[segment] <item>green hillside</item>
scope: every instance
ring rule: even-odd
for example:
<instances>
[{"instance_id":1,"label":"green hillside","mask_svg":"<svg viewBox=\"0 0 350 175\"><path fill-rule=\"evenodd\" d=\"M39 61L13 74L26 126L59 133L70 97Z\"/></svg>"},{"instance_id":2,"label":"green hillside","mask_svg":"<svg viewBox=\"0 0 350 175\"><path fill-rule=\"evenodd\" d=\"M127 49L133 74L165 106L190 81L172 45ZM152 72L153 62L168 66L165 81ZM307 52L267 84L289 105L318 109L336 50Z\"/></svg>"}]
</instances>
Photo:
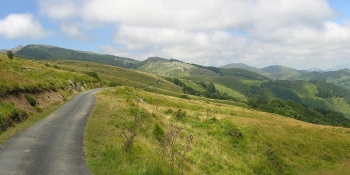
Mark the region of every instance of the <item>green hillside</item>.
<instances>
[{"instance_id":1,"label":"green hillside","mask_svg":"<svg viewBox=\"0 0 350 175\"><path fill-rule=\"evenodd\" d=\"M152 57L140 63L138 68L136 69L146 72L152 73L156 75L167 77L183 77L193 75L202 75L215 76L220 75L220 72L215 72L215 71L219 71L215 68L214 68L214 72L211 68L198 65L190 64L186 63L176 60L172 59L168 60L163 58L157 57Z\"/></svg>"},{"instance_id":2,"label":"green hillside","mask_svg":"<svg viewBox=\"0 0 350 175\"><path fill-rule=\"evenodd\" d=\"M273 65L275 66L269 66L261 69L264 73L262 74L273 79L278 79L285 80L292 79L295 77L300 75L301 74L309 72L307 71L302 71L287 67L278 65Z\"/></svg>"},{"instance_id":3,"label":"green hillside","mask_svg":"<svg viewBox=\"0 0 350 175\"><path fill-rule=\"evenodd\" d=\"M350 70L344 69L343 70L333 71L319 73L317 72L313 72L302 74L295 78L293 79L310 80L321 80L327 82L332 83L343 88L350 90Z\"/></svg>"},{"instance_id":4,"label":"green hillside","mask_svg":"<svg viewBox=\"0 0 350 175\"><path fill-rule=\"evenodd\" d=\"M40 113L56 105L61 103L77 92L103 86L96 77L93 77L86 73L81 73L62 70L57 69L47 64L40 63L32 60L22 59L15 58L11 60L4 54L0 54L0 133L26 120L36 116ZM0 142L4 141L0 137Z\"/></svg>"},{"instance_id":5,"label":"green hillside","mask_svg":"<svg viewBox=\"0 0 350 175\"><path fill-rule=\"evenodd\" d=\"M85 144L88 165L93 174L230 174L346 174L350 172L349 166L350 160L350 129L310 124L281 116L216 102L206 102L190 99L175 98L147 92L140 89L127 87L118 87L101 92L97 96L97 106L89 119L86 131Z\"/></svg>"},{"instance_id":6,"label":"green hillside","mask_svg":"<svg viewBox=\"0 0 350 175\"><path fill-rule=\"evenodd\" d=\"M258 68L253 67L246 65L242 63L232 63L221 67L219 68L226 68L224 69L231 68L237 68L251 71L256 73L261 74L264 72Z\"/></svg>"},{"instance_id":7,"label":"green hillside","mask_svg":"<svg viewBox=\"0 0 350 175\"><path fill-rule=\"evenodd\" d=\"M128 68L136 68L136 66L139 62L135 60L127 58L110 55L105 55L82 51L78 51L54 46L44 45L27 45L15 53L15 55L21 57L34 59L39 60L71 60L86 61L99 63L117 66Z\"/></svg>"},{"instance_id":8,"label":"green hillside","mask_svg":"<svg viewBox=\"0 0 350 175\"><path fill-rule=\"evenodd\" d=\"M77 72L96 72L102 83L108 86L128 86L132 87L146 89L144 90L155 92L162 93L174 96L181 96L182 94L181 88L167 81L162 78L152 74L139 71L132 69L128 69L116 66L112 66L103 64L89 62L73 61L67 61L61 60L63 61L52 61L48 63L57 68Z\"/></svg>"},{"instance_id":9,"label":"green hillside","mask_svg":"<svg viewBox=\"0 0 350 175\"><path fill-rule=\"evenodd\" d=\"M94 174L350 174L350 131L349 108L350 96L347 90L333 84L322 81L292 81L272 80L266 76L238 68L215 68L183 63L177 60L168 60L160 58L151 58L139 64L140 70L129 69L99 63L70 60L43 60L39 61L15 58L11 60L4 55L0 55L0 85L2 94L0 105L0 127L6 121L10 121L6 127L18 128L17 124L40 113L40 103L32 103L36 113L27 112L18 106L19 102L11 102L12 99L17 99L18 94L24 99L29 107L33 99L39 101L42 93L50 91L66 96L78 92L73 90L71 82L82 85L87 89L102 86L110 86L96 95L97 104L87 124L84 142L84 148L89 169ZM186 70L172 73L167 76L160 74L168 69L170 64L177 68L188 66L190 71L185 75ZM17 132L10 128L0 135L0 143L8 132ZM152 75L141 68L150 69L150 64L155 70Z\"/></svg>"},{"instance_id":10,"label":"green hillside","mask_svg":"<svg viewBox=\"0 0 350 175\"><path fill-rule=\"evenodd\" d=\"M271 79L261 74L259 74L255 72L240 68L221 68L219 69L222 74L228 76L233 76L238 77L243 79L254 80L269 80Z\"/></svg>"}]
</instances>

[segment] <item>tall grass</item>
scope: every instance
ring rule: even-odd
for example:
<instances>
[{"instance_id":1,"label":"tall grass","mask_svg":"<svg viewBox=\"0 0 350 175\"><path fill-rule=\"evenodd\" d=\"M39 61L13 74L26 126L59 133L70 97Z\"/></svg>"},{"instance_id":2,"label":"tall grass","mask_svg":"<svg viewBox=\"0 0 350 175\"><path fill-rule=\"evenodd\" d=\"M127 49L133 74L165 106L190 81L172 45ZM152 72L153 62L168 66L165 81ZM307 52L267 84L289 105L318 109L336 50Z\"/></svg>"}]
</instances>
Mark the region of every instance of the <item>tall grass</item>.
<instances>
[{"instance_id":1,"label":"tall grass","mask_svg":"<svg viewBox=\"0 0 350 175\"><path fill-rule=\"evenodd\" d=\"M7 55L0 54L0 96L4 96L10 94L16 95L16 94L24 92L35 93L47 90L52 90L57 91L60 89L65 89L68 85L68 80L70 80L83 84L85 83L88 87L86 88L92 88L100 85L94 81L94 78L88 75L81 73L67 71L53 68L44 64L41 64L37 61L21 59L17 58L10 60L5 56Z\"/></svg>"},{"instance_id":2,"label":"tall grass","mask_svg":"<svg viewBox=\"0 0 350 175\"><path fill-rule=\"evenodd\" d=\"M89 119L86 131L85 148L89 169L95 174L183 174L210 174L306 174L325 173L329 174L350 173L350 169L341 165L350 161L350 129L310 124L276 115L247 109L232 105L213 102L208 103L201 101L183 99L151 93L138 89L127 87L118 87L100 93L96 95L98 103ZM181 161L182 169L176 169L176 161L181 160L178 156L174 160L170 157L162 159L162 147L160 142L155 130L156 124L166 133L172 130L171 125L182 128L178 135L176 145L173 149L179 152L184 152L188 136L192 135L193 139L189 150ZM123 139L120 135L133 124L135 114L139 114L141 118L141 123L134 140L134 144L128 153L124 151ZM179 115L178 110L184 113Z\"/></svg>"}]
</instances>

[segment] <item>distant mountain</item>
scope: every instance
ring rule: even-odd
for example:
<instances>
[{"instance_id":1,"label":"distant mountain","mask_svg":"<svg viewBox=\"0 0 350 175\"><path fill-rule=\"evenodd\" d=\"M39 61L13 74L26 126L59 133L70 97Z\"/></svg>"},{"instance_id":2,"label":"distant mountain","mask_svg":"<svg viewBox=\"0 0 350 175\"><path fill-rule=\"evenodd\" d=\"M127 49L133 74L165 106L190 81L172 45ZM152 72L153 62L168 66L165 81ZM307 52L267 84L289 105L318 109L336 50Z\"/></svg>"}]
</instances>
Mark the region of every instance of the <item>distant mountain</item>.
<instances>
[{"instance_id":1,"label":"distant mountain","mask_svg":"<svg viewBox=\"0 0 350 175\"><path fill-rule=\"evenodd\" d=\"M16 53L24 47L25 46L20 45L16 47L11 49L12 52L15 53Z\"/></svg>"},{"instance_id":2,"label":"distant mountain","mask_svg":"<svg viewBox=\"0 0 350 175\"><path fill-rule=\"evenodd\" d=\"M336 71L320 72L312 72L306 73L300 76L301 79L306 80L319 80L328 81L338 79L345 79L350 78L350 70L344 69Z\"/></svg>"},{"instance_id":3,"label":"distant mountain","mask_svg":"<svg viewBox=\"0 0 350 175\"><path fill-rule=\"evenodd\" d=\"M193 75L200 75L217 76L221 75L220 71L217 68L213 67L207 67L199 65L185 63L174 59L170 59L170 60L164 58L158 57L151 57L138 64L138 68L136 69L146 72L152 73L160 76L171 77L183 77Z\"/></svg>"},{"instance_id":4,"label":"distant mountain","mask_svg":"<svg viewBox=\"0 0 350 175\"><path fill-rule=\"evenodd\" d=\"M0 49L0 53L5 54L6 54L8 50L4 49Z\"/></svg>"},{"instance_id":5,"label":"distant mountain","mask_svg":"<svg viewBox=\"0 0 350 175\"><path fill-rule=\"evenodd\" d=\"M247 70L263 75L272 79L276 79L287 80L294 79L300 75L301 74L309 72L310 71L302 70L296 70L296 69L278 65L269 66L261 69L253 67L240 63L233 63L220 67L221 68L238 68Z\"/></svg>"},{"instance_id":6,"label":"distant mountain","mask_svg":"<svg viewBox=\"0 0 350 175\"><path fill-rule=\"evenodd\" d=\"M312 80L310 81L319 80L324 81L330 83L332 83L336 85L344 88L350 90L350 70L346 69L342 69L342 70L335 71L321 72L311 72L303 74L298 77L298 79L303 80Z\"/></svg>"},{"instance_id":7,"label":"distant mountain","mask_svg":"<svg viewBox=\"0 0 350 175\"><path fill-rule=\"evenodd\" d=\"M333 67L329 69L326 70L328 71L337 71L343 69L350 69L350 63L342 65L340 65Z\"/></svg>"},{"instance_id":8,"label":"distant mountain","mask_svg":"<svg viewBox=\"0 0 350 175\"><path fill-rule=\"evenodd\" d=\"M306 73L309 71L301 70L296 70L296 69L283 66L279 65L272 65L274 66L269 66L261 69L264 73L262 74L273 79L277 79L286 80L295 79L295 77L297 77L301 74Z\"/></svg>"},{"instance_id":9,"label":"distant mountain","mask_svg":"<svg viewBox=\"0 0 350 175\"><path fill-rule=\"evenodd\" d=\"M34 59L39 60L74 60L94 62L122 67L129 68L136 68L136 66L140 62L129 58L120 57L111 55L92 53L94 52L80 51L74 50L47 45L27 45L19 49L15 54L17 56Z\"/></svg>"},{"instance_id":10,"label":"distant mountain","mask_svg":"<svg viewBox=\"0 0 350 175\"><path fill-rule=\"evenodd\" d=\"M233 63L226 65L219 68L236 68L243 69L258 73L260 74L264 72L262 71L258 68L252 67L242 63Z\"/></svg>"},{"instance_id":11,"label":"distant mountain","mask_svg":"<svg viewBox=\"0 0 350 175\"><path fill-rule=\"evenodd\" d=\"M25 46L20 45L14 48L10 49L13 53L15 53L19 50L23 48ZM0 49L0 53L6 54L9 50L7 49Z\"/></svg>"},{"instance_id":12,"label":"distant mountain","mask_svg":"<svg viewBox=\"0 0 350 175\"><path fill-rule=\"evenodd\" d=\"M290 73L297 74L302 72L298 70L296 70L296 69L283 66L279 65L271 65L273 66L269 66L261 69L263 71L267 73Z\"/></svg>"},{"instance_id":13,"label":"distant mountain","mask_svg":"<svg viewBox=\"0 0 350 175\"><path fill-rule=\"evenodd\" d=\"M318 73L326 72L324 70L317 68L314 68L306 70L309 72L320 72Z\"/></svg>"},{"instance_id":14,"label":"distant mountain","mask_svg":"<svg viewBox=\"0 0 350 175\"><path fill-rule=\"evenodd\" d=\"M271 79L261 74L259 74L255 72L244 69L238 68L219 68L221 72L224 76L233 76L246 79L253 80L271 80Z\"/></svg>"}]
</instances>

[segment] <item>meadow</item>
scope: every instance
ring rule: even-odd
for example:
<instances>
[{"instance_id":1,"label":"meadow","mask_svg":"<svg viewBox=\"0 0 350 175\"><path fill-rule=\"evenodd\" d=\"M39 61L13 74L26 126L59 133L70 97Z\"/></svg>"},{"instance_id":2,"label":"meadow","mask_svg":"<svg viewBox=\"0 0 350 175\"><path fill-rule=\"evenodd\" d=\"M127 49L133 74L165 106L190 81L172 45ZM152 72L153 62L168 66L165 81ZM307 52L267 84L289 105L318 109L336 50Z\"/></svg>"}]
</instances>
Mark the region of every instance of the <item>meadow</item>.
<instances>
[{"instance_id":1,"label":"meadow","mask_svg":"<svg viewBox=\"0 0 350 175\"><path fill-rule=\"evenodd\" d=\"M115 88L108 89L96 95L97 105L89 119L86 130L86 136L84 142L88 165L93 174L343 174L350 173L350 129L346 128L317 125L307 123L277 115L253 110L232 105L220 103L184 99L151 93L143 90L131 87L120 86Z\"/></svg>"}]
</instances>

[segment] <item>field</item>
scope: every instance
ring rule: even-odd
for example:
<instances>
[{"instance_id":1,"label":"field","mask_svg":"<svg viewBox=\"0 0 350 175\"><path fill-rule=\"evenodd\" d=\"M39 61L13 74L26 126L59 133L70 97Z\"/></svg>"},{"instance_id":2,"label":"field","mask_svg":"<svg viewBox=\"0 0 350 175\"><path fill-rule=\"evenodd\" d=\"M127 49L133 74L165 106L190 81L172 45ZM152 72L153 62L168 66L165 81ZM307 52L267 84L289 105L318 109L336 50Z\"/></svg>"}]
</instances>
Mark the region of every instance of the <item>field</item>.
<instances>
[{"instance_id":1,"label":"field","mask_svg":"<svg viewBox=\"0 0 350 175\"><path fill-rule=\"evenodd\" d=\"M311 124L272 114L247 109L227 104L194 100L188 100L151 93L140 89L120 86L116 88L108 89L96 95L98 103L87 124L85 143L88 165L93 174L343 174L350 173L350 129Z\"/></svg>"}]
</instances>

